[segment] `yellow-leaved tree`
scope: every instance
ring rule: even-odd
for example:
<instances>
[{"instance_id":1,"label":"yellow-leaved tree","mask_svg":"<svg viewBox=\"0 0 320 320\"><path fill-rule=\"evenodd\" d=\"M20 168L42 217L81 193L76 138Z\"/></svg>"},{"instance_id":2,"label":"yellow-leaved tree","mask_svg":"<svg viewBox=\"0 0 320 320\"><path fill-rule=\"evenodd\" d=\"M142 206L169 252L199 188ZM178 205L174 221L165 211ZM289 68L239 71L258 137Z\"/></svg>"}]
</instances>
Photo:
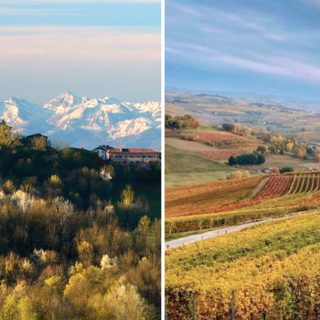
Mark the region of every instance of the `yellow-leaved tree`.
<instances>
[{"instance_id":1,"label":"yellow-leaved tree","mask_svg":"<svg viewBox=\"0 0 320 320\"><path fill-rule=\"evenodd\" d=\"M124 189L121 195L121 201L122 205L128 208L131 207L135 198L134 192L129 184L128 186L127 184L126 189Z\"/></svg>"},{"instance_id":2,"label":"yellow-leaved tree","mask_svg":"<svg viewBox=\"0 0 320 320\"><path fill-rule=\"evenodd\" d=\"M151 222L149 217L145 215L145 216L142 217L139 222L138 226L139 230L145 234L147 234L150 228L150 226Z\"/></svg>"}]
</instances>

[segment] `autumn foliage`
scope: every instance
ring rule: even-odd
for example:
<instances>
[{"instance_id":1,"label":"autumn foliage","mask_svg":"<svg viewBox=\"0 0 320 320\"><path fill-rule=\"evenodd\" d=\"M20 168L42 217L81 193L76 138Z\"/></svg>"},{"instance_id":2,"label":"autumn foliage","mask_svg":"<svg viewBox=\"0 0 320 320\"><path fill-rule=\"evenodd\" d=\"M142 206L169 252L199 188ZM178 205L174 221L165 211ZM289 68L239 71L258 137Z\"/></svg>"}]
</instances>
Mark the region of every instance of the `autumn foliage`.
<instances>
[{"instance_id":1,"label":"autumn foliage","mask_svg":"<svg viewBox=\"0 0 320 320\"><path fill-rule=\"evenodd\" d=\"M95 320L120 319L160 319L161 295L161 222L155 216L146 198L141 195L135 196L133 188L129 184L144 177L150 183L157 179L158 172L156 167L146 171L120 167L101 162L95 153L65 149L59 152L51 148L44 150L22 149L0 153L0 320L36 320L69 319ZM112 182L116 189L121 186L118 180L128 185L116 199L112 189ZM147 189L148 184L140 185Z\"/></svg>"},{"instance_id":2,"label":"autumn foliage","mask_svg":"<svg viewBox=\"0 0 320 320\"><path fill-rule=\"evenodd\" d=\"M232 305L235 309L235 319L241 320L266 318L271 319L316 319L320 310L320 271L319 267L320 259L320 236L319 229L320 217L319 212L270 222L235 234L223 236L172 250L166 251L166 294L168 303L167 310L169 319L190 319L194 316L198 319L214 319L229 320Z\"/></svg>"},{"instance_id":3,"label":"autumn foliage","mask_svg":"<svg viewBox=\"0 0 320 320\"><path fill-rule=\"evenodd\" d=\"M277 217L299 211L305 211L317 207L319 203L320 193L320 173L291 173L283 175L275 175L264 177L260 177L241 179L234 179L224 182L212 183L191 187L174 189L167 192L166 199L166 214L165 229L166 233L175 233L199 230L225 226L230 226L269 217Z\"/></svg>"},{"instance_id":4,"label":"autumn foliage","mask_svg":"<svg viewBox=\"0 0 320 320\"><path fill-rule=\"evenodd\" d=\"M208 132L204 131L202 132L201 131L197 132L187 133L182 136L183 139L191 141L199 141L212 146L218 146L234 144L243 143L248 142L248 139L244 137L232 133L224 132Z\"/></svg>"}]
</instances>

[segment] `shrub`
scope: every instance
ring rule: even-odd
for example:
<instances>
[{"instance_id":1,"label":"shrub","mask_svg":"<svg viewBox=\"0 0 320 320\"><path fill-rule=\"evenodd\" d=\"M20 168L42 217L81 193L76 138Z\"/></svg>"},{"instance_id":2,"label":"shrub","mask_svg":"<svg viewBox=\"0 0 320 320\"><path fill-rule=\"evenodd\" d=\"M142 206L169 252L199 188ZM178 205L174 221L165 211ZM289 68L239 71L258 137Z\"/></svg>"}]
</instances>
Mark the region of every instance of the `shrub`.
<instances>
[{"instance_id":1,"label":"shrub","mask_svg":"<svg viewBox=\"0 0 320 320\"><path fill-rule=\"evenodd\" d=\"M225 123L222 125L222 129L225 131L229 132L233 132L235 129L235 125L233 124Z\"/></svg>"},{"instance_id":2,"label":"shrub","mask_svg":"<svg viewBox=\"0 0 320 320\"><path fill-rule=\"evenodd\" d=\"M288 172L292 172L295 170L291 167L283 167L285 168L281 168L280 171L281 174Z\"/></svg>"},{"instance_id":3,"label":"shrub","mask_svg":"<svg viewBox=\"0 0 320 320\"><path fill-rule=\"evenodd\" d=\"M231 173L228 177L228 179L241 179L242 177L242 172L239 170L236 171Z\"/></svg>"},{"instance_id":4,"label":"shrub","mask_svg":"<svg viewBox=\"0 0 320 320\"><path fill-rule=\"evenodd\" d=\"M258 146L257 151L258 152L262 154L265 154L267 150L267 148L263 146Z\"/></svg>"}]
</instances>

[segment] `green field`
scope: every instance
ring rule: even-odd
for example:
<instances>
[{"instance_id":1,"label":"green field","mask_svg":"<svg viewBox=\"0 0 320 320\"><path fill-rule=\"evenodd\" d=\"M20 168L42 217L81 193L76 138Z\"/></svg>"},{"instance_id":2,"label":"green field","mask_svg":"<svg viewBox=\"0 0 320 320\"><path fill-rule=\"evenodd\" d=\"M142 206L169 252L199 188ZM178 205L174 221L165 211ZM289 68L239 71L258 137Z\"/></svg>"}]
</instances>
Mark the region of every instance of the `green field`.
<instances>
[{"instance_id":1,"label":"green field","mask_svg":"<svg viewBox=\"0 0 320 320\"><path fill-rule=\"evenodd\" d=\"M165 149L166 158L165 161L165 177L166 188L172 188L180 186L198 184L204 183L226 178L234 169L217 161L214 161L203 156L189 151L178 149L166 144Z\"/></svg>"}]
</instances>

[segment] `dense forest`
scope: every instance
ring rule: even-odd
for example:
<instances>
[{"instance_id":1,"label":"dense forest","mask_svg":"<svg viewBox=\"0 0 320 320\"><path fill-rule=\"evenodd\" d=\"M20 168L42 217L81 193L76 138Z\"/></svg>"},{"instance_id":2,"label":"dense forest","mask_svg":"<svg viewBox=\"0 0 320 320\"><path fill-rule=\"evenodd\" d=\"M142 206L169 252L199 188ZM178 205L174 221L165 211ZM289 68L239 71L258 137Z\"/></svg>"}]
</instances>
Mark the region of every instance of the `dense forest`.
<instances>
[{"instance_id":1,"label":"dense forest","mask_svg":"<svg viewBox=\"0 0 320 320\"><path fill-rule=\"evenodd\" d=\"M27 146L20 143L5 144L0 138L0 320L65 319L160 319L161 253L161 226L159 212L161 197L151 205L141 189L147 192L160 187L161 168L155 165L148 169L133 167L114 166L101 160L95 152L71 148L46 147L37 142Z\"/></svg>"}]
</instances>

